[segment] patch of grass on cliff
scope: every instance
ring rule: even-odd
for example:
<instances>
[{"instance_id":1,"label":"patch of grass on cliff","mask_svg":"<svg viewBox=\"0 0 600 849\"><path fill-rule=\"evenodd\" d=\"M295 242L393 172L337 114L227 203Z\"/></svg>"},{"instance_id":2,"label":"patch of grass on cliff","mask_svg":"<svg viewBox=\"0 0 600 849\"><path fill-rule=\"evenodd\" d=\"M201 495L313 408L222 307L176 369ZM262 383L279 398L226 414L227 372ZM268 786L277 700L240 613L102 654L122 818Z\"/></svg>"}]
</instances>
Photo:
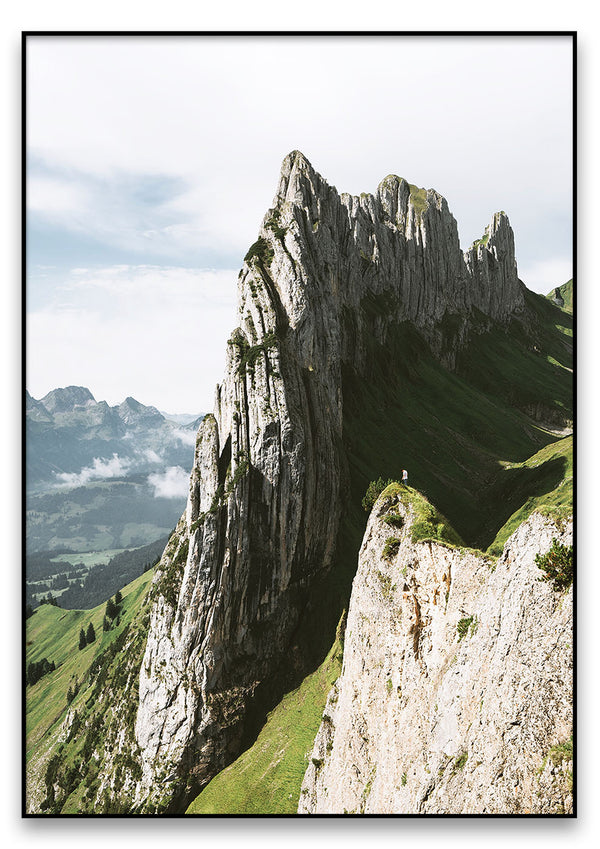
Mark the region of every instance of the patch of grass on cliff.
<instances>
[{"instance_id":1,"label":"patch of grass on cliff","mask_svg":"<svg viewBox=\"0 0 600 849\"><path fill-rule=\"evenodd\" d=\"M434 541L455 546L464 547L464 542L445 517L420 493L411 487L393 481L382 493L382 499L398 497L406 507L410 507L415 517L411 529L411 536L412 542L429 541Z\"/></svg>"},{"instance_id":2,"label":"patch of grass on cliff","mask_svg":"<svg viewBox=\"0 0 600 849\"><path fill-rule=\"evenodd\" d=\"M556 767L565 762L569 762L573 760L573 738L571 734L569 739L552 747L544 758L540 766L536 771L538 779L544 771L549 761ZM567 771L565 776L567 780L567 787L572 792L572 781L573 777L571 771Z\"/></svg>"},{"instance_id":3,"label":"patch of grass on cliff","mask_svg":"<svg viewBox=\"0 0 600 849\"><path fill-rule=\"evenodd\" d=\"M427 194L427 190L423 188L420 188L413 184L409 184L410 192L410 199L417 214L421 216L428 207Z\"/></svg>"},{"instance_id":4,"label":"patch of grass on cliff","mask_svg":"<svg viewBox=\"0 0 600 849\"><path fill-rule=\"evenodd\" d=\"M471 249L476 249L480 245L487 246L489 238L489 226L486 226L484 234L482 237L474 241L471 246Z\"/></svg>"},{"instance_id":5,"label":"patch of grass on cliff","mask_svg":"<svg viewBox=\"0 0 600 849\"><path fill-rule=\"evenodd\" d=\"M474 616L466 617L460 619L457 624L457 630L459 641L461 641L467 634L469 630L472 626L474 621Z\"/></svg>"},{"instance_id":6,"label":"patch of grass on cliff","mask_svg":"<svg viewBox=\"0 0 600 849\"><path fill-rule=\"evenodd\" d=\"M266 333L261 341L254 345L250 346L244 335L241 331L236 330L227 344L234 345L237 349L240 360L238 367L238 373L243 374L247 369L250 373L254 371L258 358L262 355L266 355L268 349L277 347L279 343L276 333L272 332Z\"/></svg>"},{"instance_id":7,"label":"patch of grass on cliff","mask_svg":"<svg viewBox=\"0 0 600 849\"><path fill-rule=\"evenodd\" d=\"M308 763L306 755L311 749L320 724L328 693L340 673L343 650L339 635L322 665L306 678L297 689L287 694L269 715L263 728L253 746L214 778L188 807L186 814L292 814L297 812L301 785Z\"/></svg>"},{"instance_id":8,"label":"patch of grass on cliff","mask_svg":"<svg viewBox=\"0 0 600 849\"><path fill-rule=\"evenodd\" d=\"M455 758L453 765L452 770L453 775L459 771L463 769L467 762L468 758L468 752L464 752Z\"/></svg>"},{"instance_id":9,"label":"patch of grass on cliff","mask_svg":"<svg viewBox=\"0 0 600 849\"><path fill-rule=\"evenodd\" d=\"M494 556L500 554L507 539L535 510L560 521L573 514L573 437L569 436L545 447L522 463L512 464L504 469L491 491L490 496L496 504L496 515L506 516L506 520L497 532L487 551Z\"/></svg>"},{"instance_id":10,"label":"patch of grass on cliff","mask_svg":"<svg viewBox=\"0 0 600 849\"><path fill-rule=\"evenodd\" d=\"M565 761L569 761L573 760L573 740L572 736L566 741L553 747L549 750L548 757L552 762L556 766Z\"/></svg>"},{"instance_id":11,"label":"patch of grass on cliff","mask_svg":"<svg viewBox=\"0 0 600 849\"><path fill-rule=\"evenodd\" d=\"M252 244L244 258L244 261L249 264L255 259L264 265L269 266L273 259L274 255L274 251L263 237L259 237L256 242Z\"/></svg>"}]
</instances>

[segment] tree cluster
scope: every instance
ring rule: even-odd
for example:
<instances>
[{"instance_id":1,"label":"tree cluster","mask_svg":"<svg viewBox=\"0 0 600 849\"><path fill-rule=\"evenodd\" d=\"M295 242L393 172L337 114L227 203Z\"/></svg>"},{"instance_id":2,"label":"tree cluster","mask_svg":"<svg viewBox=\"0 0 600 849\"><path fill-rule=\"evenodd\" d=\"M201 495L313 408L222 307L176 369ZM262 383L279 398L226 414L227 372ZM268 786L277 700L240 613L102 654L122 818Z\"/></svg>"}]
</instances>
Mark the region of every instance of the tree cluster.
<instances>
[{"instance_id":1,"label":"tree cluster","mask_svg":"<svg viewBox=\"0 0 600 849\"><path fill-rule=\"evenodd\" d=\"M29 686L35 684L43 676L55 670L56 666L54 661L49 661L46 657L41 660L36 662L30 662L27 667L26 678L26 682Z\"/></svg>"},{"instance_id":2,"label":"tree cluster","mask_svg":"<svg viewBox=\"0 0 600 849\"><path fill-rule=\"evenodd\" d=\"M84 631L83 626L80 630L79 641L79 649L82 650L88 645L94 642L96 638L95 630L91 621L88 626L87 631Z\"/></svg>"},{"instance_id":3,"label":"tree cluster","mask_svg":"<svg viewBox=\"0 0 600 849\"><path fill-rule=\"evenodd\" d=\"M376 481L371 481L367 489L367 491L362 501L362 506L365 511L369 512L377 499L387 486L394 482L391 478L385 481L380 477Z\"/></svg>"},{"instance_id":4,"label":"tree cluster","mask_svg":"<svg viewBox=\"0 0 600 849\"><path fill-rule=\"evenodd\" d=\"M77 695L80 689L80 685L77 678L75 678L75 682L73 686L70 685L68 689L66 699L69 706L71 703Z\"/></svg>"},{"instance_id":5,"label":"tree cluster","mask_svg":"<svg viewBox=\"0 0 600 849\"><path fill-rule=\"evenodd\" d=\"M59 607L57 599L50 593L48 593L47 597L39 600L39 605L49 604L53 606Z\"/></svg>"}]
</instances>

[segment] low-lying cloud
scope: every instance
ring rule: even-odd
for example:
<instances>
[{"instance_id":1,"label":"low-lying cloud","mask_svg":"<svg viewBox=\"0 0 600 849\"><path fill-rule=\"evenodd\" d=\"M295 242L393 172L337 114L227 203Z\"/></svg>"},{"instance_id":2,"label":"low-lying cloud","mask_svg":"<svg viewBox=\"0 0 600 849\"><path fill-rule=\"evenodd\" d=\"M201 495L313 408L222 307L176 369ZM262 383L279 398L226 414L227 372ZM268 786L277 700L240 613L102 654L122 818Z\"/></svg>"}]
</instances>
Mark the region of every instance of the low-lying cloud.
<instances>
[{"instance_id":1,"label":"low-lying cloud","mask_svg":"<svg viewBox=\"0 0 600 849\"><path fill-rule=\"evenodd\" d=\"M163 462L162 458L160 456L157 452L152 449L145 449L143 452L143 456L147 462L159 464Z\"/></svg>"},{"instance_id":2,"label":"low-lying cloud","mask_svg":"<svg viewBox=\"0 0 600 849\"><path fill-rule=\"evenodd\" d=\"M179 498L187 496L189 483L189 473L179 466L171 466L163 473L153 473L148 476L148 482L154 489L154 497L171 498Z\"/></svg>"},{"instance_id":3,"label":"low-lying cloud","mask_svg":"<svg viewBox=\"0 0 600 849\"><path fill-rule=\"evenodd\" d=\"M111 459L94 458L92 466L85 467L78 473L56 473L56 477L59 484L70 486L82 486L93 480L100 480L121 477L129 471L131 465L131 461L125 458L121 458L114 452Z\"/></svg>"},{"instance_id":4,"label":"low-lying cloud","mask_svg":"<svg viewBox=\"0 0 600 849\"><path fill-rule=\"evenodd\" d=\"M173 434L176 440L180 441L183 445L190 446L194 446L196 441L196 432L180 428L173 431Z\"/></svg>"}]
</instances>

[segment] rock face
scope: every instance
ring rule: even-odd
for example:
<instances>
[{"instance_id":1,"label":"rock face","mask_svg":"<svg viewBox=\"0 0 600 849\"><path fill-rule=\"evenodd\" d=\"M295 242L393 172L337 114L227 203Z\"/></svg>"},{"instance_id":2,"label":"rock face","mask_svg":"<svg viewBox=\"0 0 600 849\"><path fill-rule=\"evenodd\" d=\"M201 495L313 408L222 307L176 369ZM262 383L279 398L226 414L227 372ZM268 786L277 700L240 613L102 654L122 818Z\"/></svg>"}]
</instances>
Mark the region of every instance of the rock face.
<instances>
[{"instance_id":1,"label":"rock face","mask_svg":"<svg viewBox=\"0 0 600 849\"><path fill-rule=\"evenodd\" d=\"M465 254L465 261L472 280L471 296L473 305L485 314L498 318L505 318L512 313L522 293L517 276L513 233L505 213L501 212L494 214L491 224L487 228L483 239L473 245Z\"/></svg>"},{"instance_id":2,"label":"rock face","mask_svg":"<svg viewBox=\"0 0 600 849\"><path fill-rule=\"evenodd\" d=\"M156 573L150 631L140 677L136 737L142 753L142 775L136 799L162 808L183 792L187 775L200 787L237 754L244 729L244 716L257 688L270 680L287 656L312 580L330 567L334 554L347 468L341 439L343 411L342 366L349 363L360 375L371 336L384 345L389 326L410 320L435 347L438 323L448 314L466 316L474 307L496 321L505 319L523 308L523 287L517 277L512 232L503 212L493 217L488 244L462 255L455 221L444 199L433 190L420 190L395 176L385 178L374 195L341 195L315 172L303 155L295 151L284 160L273 208L266 214L256 243L250 248L239 276L239 326L229 340L225 377L216 392L214 415L206 416L199 431L187 509ZM377 320L366 320L371 302L386 303Z\"/></svg>"},{"instance_id":3,"label":"rock face","mask_svg":"<svg viewBox=\"0 0 600 849\"><path fill-rule=\"evenodd\" d=\"M572 524L561 527L535 513L511 536L496 564L478 554L432 542L412 542L413 511L400 497L380 498L371 514L362 546L348 614L342 674L331 690L301 790L299 813L522 813L567 813L572 811L570 754L559 756L553 749L569 740L572 729L572 590L556 592L535 563L536 554L549 550L553 538L572 545ZM392 511L404 517L396 553L387 558L381 555L391 530L383 518Z\"/></svg>"}]
</instances>

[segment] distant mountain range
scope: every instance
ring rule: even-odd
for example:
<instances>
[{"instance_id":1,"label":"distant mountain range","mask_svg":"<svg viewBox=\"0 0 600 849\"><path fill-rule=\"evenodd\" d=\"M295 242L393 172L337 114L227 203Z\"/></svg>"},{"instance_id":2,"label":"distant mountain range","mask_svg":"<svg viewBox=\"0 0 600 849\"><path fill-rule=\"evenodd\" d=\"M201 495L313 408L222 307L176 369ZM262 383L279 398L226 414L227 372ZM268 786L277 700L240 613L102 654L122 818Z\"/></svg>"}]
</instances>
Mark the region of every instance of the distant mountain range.
<instances>
[{"instance_id":1,"label":"distant mountain range","mask_svg":"<svg viewBox=\"0 0 600 849\"><path fill-rule=\"evenodd\" d=\"M80 385L54 389L38 401L26 392L26 443L27 553L68 549L74 552L95 552L136 548L154 542L172 530L185 504L197 430L203 416L182 415L179 420L169 419L155 408L128 397L119 405L111 406L105 401L97 401L89 389Z\"/></svg>"},{"instance_id":2,"label":"distant mountain range","mask_svg":"<svg viewBox=\"0 0 600 849\"><path fill-rule=\"evenodd\" d=\"M93 479L105 479L134 474L157 472L172 466L179 466L190 471L196 432L202 419L202 415L168 418L152 406L146 406L129 396L121 404L110 407L106 401L96 401L90 389L80 386L53 389L39 401L26 392L26 480L28 493L47 491L59 485L77 485Z\"/></svg>"}]
</instances>

